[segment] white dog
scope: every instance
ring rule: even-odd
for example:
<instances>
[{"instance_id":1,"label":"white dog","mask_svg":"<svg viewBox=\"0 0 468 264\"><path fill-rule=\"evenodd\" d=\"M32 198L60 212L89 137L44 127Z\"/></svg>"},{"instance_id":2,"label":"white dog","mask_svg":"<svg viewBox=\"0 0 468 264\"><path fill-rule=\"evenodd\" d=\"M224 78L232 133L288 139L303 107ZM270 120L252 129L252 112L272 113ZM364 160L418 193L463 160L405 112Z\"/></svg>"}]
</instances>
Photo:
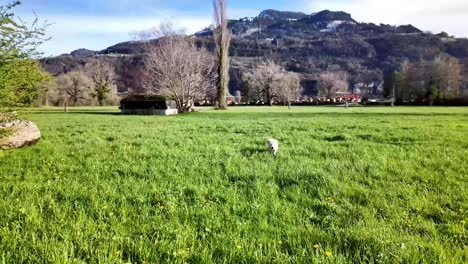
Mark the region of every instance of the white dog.
<instances>
[{"instance_id":1,"label":"white dog","mask_svg":"<svg viewBox=\"0 0 468 264\"><path fill-rule=\"evenodd\" d=\"M272 155L276 158L277 153L279 149L279 144L278 140L274 139L269 139L268 142L269 150Z\"/></svg>"}]
</instances>

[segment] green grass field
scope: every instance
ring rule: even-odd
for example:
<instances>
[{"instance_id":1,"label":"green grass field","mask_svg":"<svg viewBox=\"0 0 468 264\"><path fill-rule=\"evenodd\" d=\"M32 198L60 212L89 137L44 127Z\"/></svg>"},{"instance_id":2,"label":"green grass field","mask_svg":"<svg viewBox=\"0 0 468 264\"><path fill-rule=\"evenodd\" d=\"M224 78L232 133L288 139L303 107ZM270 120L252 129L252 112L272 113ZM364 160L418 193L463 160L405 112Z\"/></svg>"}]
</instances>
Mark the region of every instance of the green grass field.
<instances>
[{"instance_id":1,"label":"green grass field","mask_svg":"<svg viewBox=\"0 0 468 264\"><path fill-rule=\"evenodd\" d=\"M227 112L206 110L196 113L171 117L151 116L122 116L113 108L72 109L67 115L58 109L39 109L30 111L25 116L39 125L44 136L38 145L20 150L0 151L0 263L339 263L468 263L468 237L466 223L468 216L468 108L366 108L298 107L290 110L279 108L233 108ZM267 152L266 142L272 136L280 141L279 157L275 160Z\"/></svg>"}]
</instances>

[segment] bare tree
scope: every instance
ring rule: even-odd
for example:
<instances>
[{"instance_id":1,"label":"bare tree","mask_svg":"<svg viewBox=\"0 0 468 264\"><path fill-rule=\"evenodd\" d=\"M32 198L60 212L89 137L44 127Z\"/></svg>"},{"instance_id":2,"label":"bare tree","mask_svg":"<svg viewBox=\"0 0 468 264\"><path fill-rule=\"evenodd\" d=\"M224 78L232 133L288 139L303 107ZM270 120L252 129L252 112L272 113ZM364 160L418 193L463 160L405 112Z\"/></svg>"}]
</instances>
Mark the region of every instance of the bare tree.
<instances>
[{"instance_id":1,"label":"bare tree","mask_svg":"<svg viewBox=\"0 0 468 264\"><path fill-rule=\"evenodd\" d=\"M434 83L437 88L437 93L436 97L438 103L449 98L458 96L461 83L463 79L462 71L462 67L457 59L453 57L446 55L438 55L434 60L430 66L430 75Z\"/></svg>"},{"instance_id":2,"label":"bare tree","mask_svg":"<svg viewBox=\"0 0 468 264\"><path fill-rule=\"evenodd\" d=\"M251 91L251 95L252 97L252 92L256 92L257 94L262 96L270 106L273 105L273 99L281 94L280 88L284 70L278 65L272 61L267 61L260 64L250 72L244 75L244 81L248 84Z\"/></svg>"},{"instance_id":3,"label":"bare tree","mask_svg":"<svg viewBox=\"0 0 468 264\"><path fill-rule=\"evenodd\" d=\"M286 72L288 73L284 73L281 79L280 88L281 95L284 103L288 104L288 108L291 108L291 103L300 99L301 96L303 91L303 88L301 87L299 75L295 73L291 72Z\"/></svg>"},{"instance_id":4,"label":"bare tree","mask_svg":"<svg viewBox=\"0 0 468 264\"><path fill-rule=\"evenodd\" d=\"M447 73L446 92L450 94L452 96L456 97L460 96L461 92L460 92L462 85L464 77L464 71L463 66L457 58L453 57L449 57L447 61Z\"/></svg>"},{"instance_id":5,"label":"bare tree","mask_svg":"<svg viewBox=\"0 0 468 264\"><path fill-rule=\"evenodd\" d=\"M77 105L81 101L87 101L89 100L88 96L90 93L89 85L91 81L84 72L74 71L68 73L64 75L60 75L57 79L57 92L55 92L56 100L63 101L67 105L70 101L73 105Z\"/></svg>"},{"instance_id":6,"label":"bare tree","mask_svg":"<svg viewBox=\"0 0 468 264\"><path fill-rule=\"evenodd\" d=\"M162 36L156 41L148 42L145 46L146 51L145 66L145 74L144 85L146 89L146 94L153 95L165 96L173 98L176 102L179 112L189 112L193 106L195 100L205 98L213 88L213 81L216 76L214 69L215 65L212 56L203 48L198 48L195 43L192 37L177 34L168 24L163 24L155 34Z\"/></svg>"},{"instance_id":7,"label":"bare tree","mask_svg":"<svg viewBox=\"0 0 468 264\"><path fill-rule=\"evenodd\" d=\"M93 62L91 74L92 86L94 91L92 94L93 97L97 99L100 106L103 106L111 91L111 86L113 83L114 71L110 65L100 59L98 59Z\"/></svg>"},{"instance_id":8,"label":"bare tree","mask_svg":"<svg viewBox=\"0 0 468 264\"><path fill-rule=\"evenodd\" d=\"M228 20L226 12L226 0L213 0L214 16L214 28L213 33L216 50L217 73L218 75L217 88L218 92L217 94L218 106L220 110L227 110L226 95L228 91L229 77L229 49L231 40L231 36L228 27Z\"/></svg>"},{"instance_id":9,"label":"bare tree","mask_svg":"<svg viewBox=\"0 0 468 264\"><path fill-rule=\"evenodd\" d=\"M457 59L446 54L441 54L431 61L421 60L417 62L406 62L401 65L401 82L399 91L397 93L398 100L403 101L414 101L412 100L422 101L426 100L431 105L435 102L439 104L445 100L454 98L459 96L463 78L463 68Z\"/></svg>"},{"instance_id":10,"label":"bare tree","mask_svg":"<svg viewBox=\"0 0 468 264\"><path fill-rule=\"evenodd\" d=\"M331 99L337 96L337 92L346 92L348 88L348 85L346 80L343 74L334 73L332 72L327 72L329 73L324 73L320 75L319 86L320 84L319 91L319 95L328 98L326 99Z\"/></svg>"}]
</instances>

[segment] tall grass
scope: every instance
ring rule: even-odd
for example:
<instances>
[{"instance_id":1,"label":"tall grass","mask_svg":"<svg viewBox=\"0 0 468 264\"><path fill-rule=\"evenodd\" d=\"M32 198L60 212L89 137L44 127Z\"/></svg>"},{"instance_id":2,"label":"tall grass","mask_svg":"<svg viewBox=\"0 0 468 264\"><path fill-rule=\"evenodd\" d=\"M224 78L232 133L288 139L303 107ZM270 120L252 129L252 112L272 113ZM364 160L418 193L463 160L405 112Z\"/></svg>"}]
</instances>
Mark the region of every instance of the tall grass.
<instances>
[{"instance_id":1,"label":"tall grass","mask_svg":"<svg viewBox=\"0 0 468 264\"><path fill-rule=\"evenodd\" d=\"M227 112L205 110L198 113L170 117L115 115L116 109L74 109L67 114L51 109L33 111L28 118L40 126L43 137L38 145L25 149L0 152L0 263L15 263L250 263L468 263L468 238L465 224L468 207L468 108L362 108L350 109L297 107L290 111L283 108L235 108ZM276 160L269 155L265 141L271 137L280 140L280 152Z\"/></svg>"}]
</instances>

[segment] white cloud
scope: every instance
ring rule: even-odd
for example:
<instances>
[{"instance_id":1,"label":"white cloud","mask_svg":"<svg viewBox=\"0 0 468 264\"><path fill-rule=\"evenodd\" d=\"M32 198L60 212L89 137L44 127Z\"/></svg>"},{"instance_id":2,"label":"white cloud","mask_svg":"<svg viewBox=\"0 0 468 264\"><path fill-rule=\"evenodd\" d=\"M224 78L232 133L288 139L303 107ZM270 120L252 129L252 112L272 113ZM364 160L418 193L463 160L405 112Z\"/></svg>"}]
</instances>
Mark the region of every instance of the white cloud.
<instances>
[{"instance_id":1,"label":"white cloud","mask_svg":"<svg viewBox=\"0 0 468 264\"><path fill-rule=\"evenodd\" d=\"M468 29L466 26L466 19L468 16L468 1L464 0L395 0L391 1L373 0L328 1L322 0L314 1L304 0L302 6L309 12L317 11L325 9L345 11L352 14L355 19L361 22L365 22L382 23L395 25L410 24L414 25L422 30L429 30L437 33L441 31L445 31L460 37L468 37Z\"/></svg>"},{"instance_id":2,"label":"white cloud","mask_svg":"<svg viewBox=\"0 0 468 264\"><path fill-rule=\"evenodd\" d=\"M261 11L256 9L244 8L228 8L227 10L227 14L230 19L238 19L248 17L254 17L258 15Z\"/></svg>"},{"instance_id":3,"label":"white cloud","mask_svg":"<svg viewBox=\"0 0 468 264\"><path fill-rule=\"evenodd\" d=\"M183 27L188 31L193 32L207 26L211 23L211 20L203 17L180 17L176 19L172 17L86 17L54 16L54 25L49 29L55 33L65 33L69 32L80 33L129 33L133 31L144 30L150 28L159 24L163 21L172 21L176 27Z\"/></svg>"}]
</instances>

